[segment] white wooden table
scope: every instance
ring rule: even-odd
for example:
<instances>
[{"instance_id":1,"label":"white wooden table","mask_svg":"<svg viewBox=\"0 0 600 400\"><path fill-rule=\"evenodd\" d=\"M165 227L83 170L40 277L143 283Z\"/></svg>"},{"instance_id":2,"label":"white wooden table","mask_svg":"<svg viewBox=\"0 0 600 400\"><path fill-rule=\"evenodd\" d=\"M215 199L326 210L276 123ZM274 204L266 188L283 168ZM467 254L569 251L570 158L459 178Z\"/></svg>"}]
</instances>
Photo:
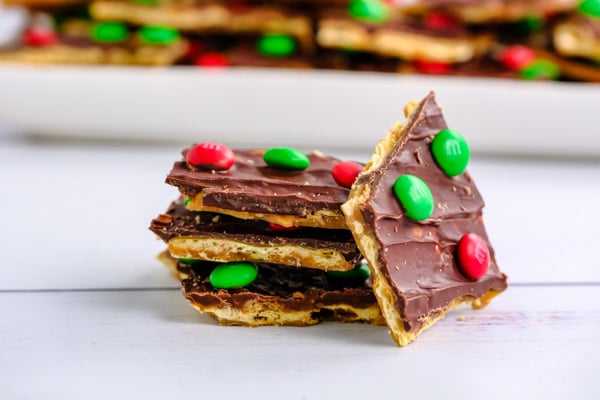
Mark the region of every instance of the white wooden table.
<instances>
[{"instance_id":1,"label":"white wooden table","mask_svg":"<svg viewBox=\"0 0 600 400\"><path fill-rule=\"evenodd\" d=\"M170 275L153 257L164 247L147 229L150 219L165 209L177 190L162 183L180 146L119 145L34 141L12 134L0 126L0 336L0 399L106 399L119 398L174 399L183 396L200 399L236 397L286 399L356 398L433 399L600 399L600 258L597 253L600 227L600 162L489 159L474 158L470 170L486 200L485 219L501 267L509 276L510 287L486 309L476 312L464 308L451 313L407 348L396 348L385 328L356 324L327 323L309 328L271 327L258 328L220 327L188 306ZM365 159L369 153L351 155Z\"/></svg>"}]
</instances>

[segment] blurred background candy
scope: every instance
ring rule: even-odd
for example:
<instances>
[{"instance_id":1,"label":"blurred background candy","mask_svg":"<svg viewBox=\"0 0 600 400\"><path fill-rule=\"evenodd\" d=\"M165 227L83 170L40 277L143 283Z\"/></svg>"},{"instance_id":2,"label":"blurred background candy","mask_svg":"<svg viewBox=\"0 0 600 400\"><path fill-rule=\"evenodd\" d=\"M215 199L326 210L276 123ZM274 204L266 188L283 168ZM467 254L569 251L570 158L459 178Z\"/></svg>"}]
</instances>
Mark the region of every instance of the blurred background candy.
<instances>
[{"instance_id":1,"label":"blurred background candy","mask_svg":"<svg viewBox=\"0 0 600 400\"><path fill-rule=\"evenodd\" d=\"M8 4L17 4L27 10L25 26L8 24L13 35L0 37L0 62L143 65L165 66L184 65L209 68L234 66L372 71L437 75L482 76L535 80L600 81L600 0L427 0L409 1L355 0L3 0Z\"/></svg>"}]
</instances>

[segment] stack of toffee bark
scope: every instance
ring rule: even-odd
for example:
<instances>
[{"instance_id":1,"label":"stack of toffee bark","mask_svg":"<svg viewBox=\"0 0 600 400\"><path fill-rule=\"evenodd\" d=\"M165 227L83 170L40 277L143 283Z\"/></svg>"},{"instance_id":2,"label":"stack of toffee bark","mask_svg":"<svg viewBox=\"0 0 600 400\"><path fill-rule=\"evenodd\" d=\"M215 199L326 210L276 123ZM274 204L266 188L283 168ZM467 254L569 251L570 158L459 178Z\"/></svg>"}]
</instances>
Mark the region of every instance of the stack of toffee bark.
<instances>
[{"instance_id":1,"label":"stack of toffee bark","mask_svg":"<svg viewBox=\"0 0 600 400\"><path fill-rule=\"evenodd\" d=\"M184 160L176 162L166 181L177 187L183 196L172 204L166 213L153 220L151 229L167 242L170 257L176 272L182 279L185 296L199 310L209 312L223 324L266 325L311 325L325 319L376 322L381 319L375 298L365 276L355 278L366 270L360 264L361 256L350 232L346 229L340 206L347 198L349 190L336 184L330 172L339 160L316 152L306 155L285 149L255 150L232 152L220 144L203 143L183 152ZM304 161L303 168L291 165L269 166L262 158L282 150ZM227 158L235 161L226 170L205 161L214 154L221 158L225 152ZM198 164L190 161L196 154L205 159ZM225 284L218 279L219 270L223 278Z\"/></svg>"},{"instance_id":2,"label":"stack of toffee bark","mask_svg":"<svg viewBox=\"0 0 600 400\"><path fill-rule=\"evenodd\" d=\"M265 325L312 325L324 320L386 324L397 345L405 346L454 307L466 302L477 308L485 306L496 295L506 288L506 276L499 270L482 221L483 200L466 168L469 160L469 148L461 134L448 128L432 92L421 101L410 103L405 108L406 121L395 125L378 145L367 165L339 160L316 151L307 155L290 148L232 151L222 144L199 143L183 151L183 159L175 163L166 181L179 189L181 195L165 212L152 220L150 229L167 243L168 249L160 257L181 280L184 294L194 307L215 317L221 324L254 326Z\"/></svg>"}]
</instances>

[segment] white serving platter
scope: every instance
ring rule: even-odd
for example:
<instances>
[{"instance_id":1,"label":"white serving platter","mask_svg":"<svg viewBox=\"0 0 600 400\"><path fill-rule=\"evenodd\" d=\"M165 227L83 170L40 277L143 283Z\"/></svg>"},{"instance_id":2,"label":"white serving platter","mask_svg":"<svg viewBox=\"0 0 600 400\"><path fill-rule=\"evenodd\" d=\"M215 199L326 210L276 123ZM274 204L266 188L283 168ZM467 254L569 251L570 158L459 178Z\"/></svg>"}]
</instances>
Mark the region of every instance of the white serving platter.
<instances>
[{"instance_id":1,"label":"white serving platter","mask_svg":"<svg viewBox=\"0 0 600 400\"><path fill-rule=\"evenodd\" d=\"M474 151L479 153L600 157L600 85L551 82L528 82L497 79L419 76L361 72L305 71L247 68L220 70L203 70L185 67L164 69L116 67L41 67L0 65L0 121L28 133L53 137L191 142L209 140L217 140L233 146L265 146L284 145L314 148L336 148L370 150L394 122L403 119L403 107L408 101L422 99L431 89L437 93L438 102L444 107L448 124L465 135Z\"/></svg>"}]
</instances>

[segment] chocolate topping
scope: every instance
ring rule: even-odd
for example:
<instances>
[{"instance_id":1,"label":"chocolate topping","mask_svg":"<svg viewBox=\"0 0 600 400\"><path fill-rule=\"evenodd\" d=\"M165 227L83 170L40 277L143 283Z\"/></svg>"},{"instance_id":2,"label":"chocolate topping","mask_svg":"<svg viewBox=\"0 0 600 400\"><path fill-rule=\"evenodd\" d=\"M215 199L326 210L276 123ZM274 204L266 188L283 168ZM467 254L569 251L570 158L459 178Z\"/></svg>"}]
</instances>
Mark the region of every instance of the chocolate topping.
<instances>
[{"instance_id":1,"label":"chocolate topping","mask_svg":"<svg viewBox=\"0 0 600 400\"><path fill-rule=\"evenodd\" d=\"M443 38L452 39L465 39L471 36L465 28L459 25L451 27L439 28L435 29L426 27L417 20L408 19L394 18L382 23L372 23L359 20L351 17L345 9L328 9L321 12L319 15L322 20L330 19L351 22L356 25L365 28L370 34L380 31L393 31L410 33L419 35Z\"/></svg>"},{"instance_id":2,"label":"chocolate topping","mask_svg":"<svg viewBox=\"0 0 600 400\"><path fill-rule=\"evenodd\" d=\"M252 150L248 151L235 151L236 159L234 166L226 172L204 171L191 171L184 161L176 162L166 180L167 183L178 187L183 196L194 197L201 192L203 205L238 211L305 216L313 212L324 210L333 210L338 213L340 205L346 201L349 190L336 184L331 175L331 169L340 160L314 152L307 155L311 163L309 168L303 171L287 171L267 166L263 159L264 150Z\"/></svg>"},{"instance_id":3,"label":"chocolate topping","mask_svg":"<svg viewBox=\"0 0 600 400\"><path fill-rule=\"evenodd\" d=\"M196 303L207 306L229 303L237 308L242 308L246 302L253 301L283 304L288 311L303 310L325 307L341 304L346 304L353 307L362 308L373 306L376 302L369 280L357 284L339 282L329 279L326 272L318 270L291 267L272 264L258 263L258 278L251 284L245 288L222 290L213 288L208 279L211 271L218 264L209 262L186 264L179 262L178 269L190 277L182 281L185 296Z\"/></svg>"},{"instance_id":4,"label":"chocolate topping","mask_svg":"<svg viewBox=\"0 0 600 400\"><path fill-rule=\"evenodd\" d=\"M187 236L219 238L260 245L290 245L318 249L334 249L344 256L348 262L355 263L360 262L361 256L349 230L345 230L310 228L302 228L295 230L276 231L271 229L268 223L258 220L243 220L221 214L206 212L195 212L187 210L181 200L173 202L165 214L161 214L152 221L150 229L166 242L175 237Z\"/></svg>"},{"instance_id":5,"label":"chocolate topping","mask_svg":"<svg viewBox=\"0 0 600 400\"><path fill-rule=\"evenodd\" d=\"M405 135L387 156L381 167L373 173L362 175L357 184L369 184L371 197L360 209L366 223L371 226L379 246L378 263L383 275L390 285L397 299L397 307L408 331L417 330L422 326L425 318L441 310L454 300L463 297L480 297L490 290L500 291L506 289L506 276L500 273L482 221L483 200L468 172L453 178L447 176L437 165L430 150L430 144L434 136L447 126L432 92L418 106L408 124ZM415 221L406 216L392 189L396 179L403 174L410 174L420 177L429 187L435 200L435 207L431 217L423 221ZM459 272L454 255L457 242L468 232L475 232L484 239L490 250L490 266L486 275L475 283Z\"/></svg>"},{"instance_id":6,"label":"chocolate topping","mask_svg":"<svg viewBox=\"0 0 600 400\"><path fill-rule=\"evenodd\" d=\"M474 6L496 5L501 6L507 6L515 4L519 5L535 7L536 4L540 6L548 6L555 3L559 5L566 2L563 0L556 1L552 0L419 0L419 4L423 6L432 8L444 6L447 7Z\"/></svg>"},{"instance_id":7,"label":"chocolate topping","mask_svg":"<svg viewBox=\"0 0 600 400\"><path fill-rule=\"evenodd\" d=\"M311 69L316 62L315 57L301 54L295 54L288 56L271 56L263 55L258 52L254 43L250 43L244 42L227 50L226 54L231 65L238 66L267 67L292 68L303 69Z\"/></svg>"}]
</instances>

